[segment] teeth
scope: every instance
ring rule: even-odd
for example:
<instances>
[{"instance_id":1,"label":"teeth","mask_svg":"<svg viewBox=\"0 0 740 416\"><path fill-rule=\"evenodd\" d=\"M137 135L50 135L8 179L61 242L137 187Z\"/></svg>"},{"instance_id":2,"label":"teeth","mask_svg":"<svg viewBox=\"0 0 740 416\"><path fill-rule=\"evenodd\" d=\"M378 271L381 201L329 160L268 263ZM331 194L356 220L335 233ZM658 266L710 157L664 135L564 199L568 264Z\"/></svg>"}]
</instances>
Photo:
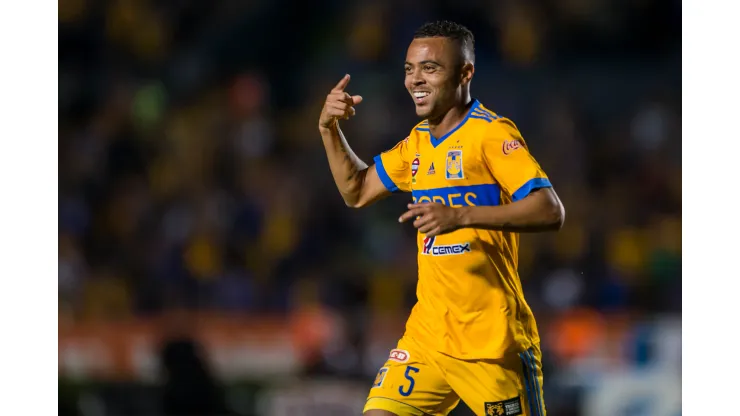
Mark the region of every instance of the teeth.
<instances>
[{"instance_id":1,"label":"teeth","mask_svg":"<svg viewBox=\"0 0 740 416\"><path fill-rule=\"evenodd\" d=\"M429 92L414 92L413 96L414 95L417 98L421 98L425 97L429 95Z\"/></svg>"}]
</instances>

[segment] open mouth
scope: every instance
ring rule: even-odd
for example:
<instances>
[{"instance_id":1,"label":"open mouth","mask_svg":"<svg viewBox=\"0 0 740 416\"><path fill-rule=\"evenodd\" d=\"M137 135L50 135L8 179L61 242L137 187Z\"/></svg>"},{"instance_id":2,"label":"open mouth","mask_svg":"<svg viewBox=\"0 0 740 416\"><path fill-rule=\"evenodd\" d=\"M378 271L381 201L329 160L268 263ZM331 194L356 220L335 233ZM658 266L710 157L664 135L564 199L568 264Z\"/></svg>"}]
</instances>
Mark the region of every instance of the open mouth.
<instances>
[{"instance_id":1,"label":"open mouth","mask_svg":"<svg viewBox=\"0 0 740 416\"><path fill-rule=\"evenodd\" d=\"M432 94L431 93L427 91L416 91L412 94L414 98L414 99L417 104L422 104L426 102L428 97Z\"/></svg>"}]
</instances>

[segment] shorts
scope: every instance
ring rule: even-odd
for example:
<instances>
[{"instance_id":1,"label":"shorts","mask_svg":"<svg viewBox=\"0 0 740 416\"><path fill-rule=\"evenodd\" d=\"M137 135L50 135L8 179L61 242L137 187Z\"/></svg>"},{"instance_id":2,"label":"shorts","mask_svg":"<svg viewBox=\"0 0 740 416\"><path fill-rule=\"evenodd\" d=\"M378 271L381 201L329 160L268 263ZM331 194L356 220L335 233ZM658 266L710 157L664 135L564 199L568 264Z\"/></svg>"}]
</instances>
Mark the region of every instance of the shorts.
<instances>
[{"instance_id":1,"label":"shorts","mask_svg":"<svg viewBox=\"0 0 740 416\"><path fill-rule=\"evenodd\" d=\"M477 416L545 416L542 387L541 354L538 344L519 354L514 353L501 359L491 360L462 360L437 352L427 351L412 338L404 336L398 343L397 349L392 350L389 359L379 371L372 386L363 412L373 409L387 410L399 416L446 415L456 407L460 400L464 401Z\"/></svg>"}]
</instances>

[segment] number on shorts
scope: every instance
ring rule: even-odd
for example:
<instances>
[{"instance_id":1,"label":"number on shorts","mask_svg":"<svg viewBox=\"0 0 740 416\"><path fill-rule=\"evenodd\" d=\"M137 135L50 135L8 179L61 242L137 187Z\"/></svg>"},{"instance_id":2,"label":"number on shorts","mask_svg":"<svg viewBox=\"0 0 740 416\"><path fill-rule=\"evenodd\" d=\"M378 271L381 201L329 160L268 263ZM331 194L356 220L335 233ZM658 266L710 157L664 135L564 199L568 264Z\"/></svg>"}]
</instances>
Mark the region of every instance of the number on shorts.
<instances>
[{"instance_id":1,"label":"number on shorts","mask_svg":"<svg viewBox=\"0 0 740 416\"><path fill-rule=\"evenodd\" d=\"M414 378L412 377L411 373L418 373L419 369L411 366L407 366L404 376L410 383L404 392L404 387L402 384L399 388L399 392L402 396L407 397L411 394L414 388L415 382Z\"/></svg>"}]
</instances>

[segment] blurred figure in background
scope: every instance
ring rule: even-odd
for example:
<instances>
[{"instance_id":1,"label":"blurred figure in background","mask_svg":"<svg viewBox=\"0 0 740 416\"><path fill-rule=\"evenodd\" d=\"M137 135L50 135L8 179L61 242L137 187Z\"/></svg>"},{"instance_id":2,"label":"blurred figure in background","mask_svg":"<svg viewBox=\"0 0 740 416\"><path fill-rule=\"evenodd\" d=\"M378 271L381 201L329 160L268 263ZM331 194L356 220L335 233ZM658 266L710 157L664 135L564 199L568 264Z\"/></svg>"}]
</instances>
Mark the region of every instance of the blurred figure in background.
<instances>
[{"instance_id":1,"label":"blurred figure in background","mask_svg":"<svg viewBox=\"0 0 740 416\"><path fill-rule=\"evenodd\" d=\"M183 321L175 324L176 328L165 341L161 348L160 359L165 374L164 379L162 401L162 409L165 416L212 416L228 414L223 392L210 369L210 365L203 353L203 346L190 336L183 326Z\"/></svg>"},{"instance_id":2,"label":"blurred figure in background","mask_svg":"<svg viewBox=\"0 0 740 416\"><path fill-rule=\"evenodd\" d=\"M196 416L223 415L227 414L221 392L207 366L202 355L200 346L192 339L183 338L169 340L163 347L161 359L167 373L163 394L163 411L166 416Z\"/></svg>"}]
</instances>

